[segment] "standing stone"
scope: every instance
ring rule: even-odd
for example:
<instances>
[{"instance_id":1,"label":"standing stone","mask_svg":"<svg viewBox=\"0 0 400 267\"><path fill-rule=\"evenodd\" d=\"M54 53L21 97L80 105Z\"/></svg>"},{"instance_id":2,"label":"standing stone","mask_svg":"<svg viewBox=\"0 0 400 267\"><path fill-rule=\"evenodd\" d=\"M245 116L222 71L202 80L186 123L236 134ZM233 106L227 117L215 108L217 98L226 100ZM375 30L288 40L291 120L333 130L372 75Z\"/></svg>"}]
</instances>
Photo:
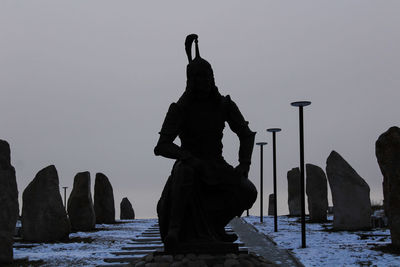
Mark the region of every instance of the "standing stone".
<instances>
[{"instance_id":1,"label":"standing stone","mask_svg":"<svg viewBox=\"0 0 400 267\"><path fill-rule=\"evenodd\" d=\"M311 222L325 222L327 219L328 199L327 196L327 181L326 176L322 168L312 164L306 164L306 192L308 200L308 208Z\"/></svg>"},{"instance_id":2,"label":"standing stone","mask_svg":"<svg viewBox=\"0 0 400 267\"><path fill-rule=\"evenodd\" d=\"M115 209L114 202L113 189L111 184L108 179L105 175L101 173L97 173L95 178L94 195L94 207L96 218L96 223L100 224L104 223L108 224L115 223Z\"/></svg>"},{"instance_id":3,"label":"standing stone","mask_svg":"<svg viewBox=\"0 0 400 267\"><path fill-rule=\"evenodd\" d=\"M15 229L19 210L18 205L18 193L16 179L15 170L10 161L10 147L7 141L0 140L0 263L10 263L13 259L13 236Z\"/></svg>"},{"instance_id":4,"label":"standing stone","mask_svg":"<svg viewBox=\"0 0 400 267\"><path fill-rule=\"evenodd\" d=\"M287 173L288 187L288 195L289 215L292 216L300 216L301 214L301 200L300 175L300 171L298 167L292 169Z\"/></svg>"},{"instance_id":5,"label":"standing stone","mask_svg":"<svg viewBox=\"0 0 400 267\"><path fill-rule=\"evenodd\" d=\"M26 188L23 193L22 222L22 236L24 240L34 242L50 242L68 239L68 236L70 232L70 224L64 207L59 189L59 180L57 171L54 165L51 165L38 172L34 179L32 181Z\"/></svg>"},{"instance_id":6,"label":"standing stone","mask_svg":"<svg viewBox=\"0 0 400 267\"><path fill-rule=\"evenodd\" d=\"M73 188L69 197L67 206L68 214L70 218L72 230L79 231L89 231L95 229L96 218L91 194L90 181L90 172L82 172L75 175L74 181Z\"/></svg>"},{"instance_id":7,"label":"standing stone","mask_svg":"<svg viewBox=\"0 0 400 267\"><path fill-rule=\"evenodd\" d=\"M128 219L135 219L135 214L131 204L127 197L123 198L120 204L120 218L121 220Z\"/></svg>"},{"instance_id":8,"label":"standing stone","mask_svg":"<svg viewBox=\"0 0 400 267\"><path fill-rule=\"evenodd\" d=\"M384 206L386 215L388 219L391 234L392 244L397 247L400 247L400 128L396 127L392 127L380 136L376 142L376 155L383 177Z\"/></svg>"},{"instance_id":9,"label":"standing stone","mask_svg":"<svg viewBox=\"0 0 400 267\"><path fill-rule=\"evenodd\" d=\"M332 192L333 207L334 217L333 228L339 230L358 230L369 229L371 226L371 213L370 188L363 178L360 177L357 173L337 152L332 151L327 160L326 172L328 177L329 184Z\"/></svg>"},{"instance_id":10,"label":"standing stone","mask_svg":"<svg viewBox=\"0 0 400 267\"><path fill-rule=\"evenodd\" d=\"M274 216L275 199L274 194L269 194L269 198L268 213L269 216Z\"/></svg>"}]
</instances>

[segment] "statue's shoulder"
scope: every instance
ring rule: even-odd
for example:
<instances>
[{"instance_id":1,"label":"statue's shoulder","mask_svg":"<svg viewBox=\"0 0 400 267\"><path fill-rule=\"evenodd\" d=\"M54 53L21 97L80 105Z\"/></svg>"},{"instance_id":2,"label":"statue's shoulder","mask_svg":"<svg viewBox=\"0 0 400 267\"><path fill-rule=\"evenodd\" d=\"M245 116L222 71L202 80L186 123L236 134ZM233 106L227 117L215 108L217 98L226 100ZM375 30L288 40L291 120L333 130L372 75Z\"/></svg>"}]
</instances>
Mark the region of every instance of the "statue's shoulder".
<instances>
[{"instance_id":1,"label":"statue's shoulder","mask_svg":"<svg viewBox=\"0 0 400 267\"><path fill-rule=\"evenodd\" d=\"M231 99L230 95L226 95L226 96L221 95L221 102L225 110L226 109L230 109L232 105L233 104L234 104L233 100Z\"/></svg>"},{"instance_id":2,"label":"statue's shoulder","mask_svg":"<svg viewBox=\"0 0 400 267\"><path fill-rule=\"evenodd\" d=\"M179 104L178 102L174 102L170 104L168 111L168 115L177 116L181 113L182 113L182 109Z\"/></svg>"}]
</instances>

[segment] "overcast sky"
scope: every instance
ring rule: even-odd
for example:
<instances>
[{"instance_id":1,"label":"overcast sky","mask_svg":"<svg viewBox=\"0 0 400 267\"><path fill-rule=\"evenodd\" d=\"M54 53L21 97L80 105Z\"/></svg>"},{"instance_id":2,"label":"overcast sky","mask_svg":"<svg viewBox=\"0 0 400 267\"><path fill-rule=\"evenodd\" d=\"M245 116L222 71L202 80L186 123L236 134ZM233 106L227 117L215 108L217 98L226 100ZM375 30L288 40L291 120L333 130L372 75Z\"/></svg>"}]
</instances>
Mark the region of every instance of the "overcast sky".
<instances>
[{"instance_id":1,"label":"overcast sky","mask_svg":"<svg viewBox=\"0 0 400 267\"><path fill-rule=\"evenodd\" d=\"M93 187L95 172L102 172L108 176L113 186L118 217L120 200L125 196L130 198L138 218L156 217L155 207L172 166L172 160L154 156L153 151L168 105L179 98L185 88L187 60L184 49L184 38L191 33L199 34L200 54L212 64L220 93L231 95L257 135L255 140L269 142L264 151L265 214L267 209L268 194L272 192L272 139L266 128L279 127L284 130L277 135L278 187L278 214L287 214L287 171L299 164L298 110L290 106L290 101L310 100L313 104L305 109L305 160L325 169L327 156L333 149L341 154L370 185L372 200L382 200L382 177L375 156L375 141L388 127L400 124L399 100L400 94L400 1L337 0L333 1L113 1L25 1L1 0L0 6L0 137L11 144L12 162L16 169L19 196L39 170L53 163L57 167L61 185L71 188L76 172L91 171ZM233 165L237 164L238 139L227 127L224 133L224 157ZM255 147L250 177L259 189L259 148ZM259 214L259 198L250 213Z\"/></svg>"}]
</instances>

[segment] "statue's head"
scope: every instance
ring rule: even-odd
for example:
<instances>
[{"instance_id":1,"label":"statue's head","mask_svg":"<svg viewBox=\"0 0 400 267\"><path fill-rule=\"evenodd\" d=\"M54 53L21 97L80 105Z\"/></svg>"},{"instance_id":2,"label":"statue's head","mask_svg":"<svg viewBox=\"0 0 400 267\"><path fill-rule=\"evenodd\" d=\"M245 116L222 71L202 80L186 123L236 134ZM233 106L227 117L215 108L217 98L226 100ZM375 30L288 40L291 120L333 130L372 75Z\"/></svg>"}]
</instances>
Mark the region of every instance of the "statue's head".
<instances>
[{"instance_id":1,"label":"statue's head","mask_svg":"<svg viewBox=\"0 0 400 267\"><path fill-rule=\"evenodd\" d=\"M185 46L189 62L187 66L187 89L195 98L200 99L206 99L215 94L217 90L214 79L213 71L211 66L209 62L200 57L198 45L198 36L195 34L191 34L186 37ZM192 44L195 40L196 50L195 59L192 59L191 50Z\"/></svg>"}]
</instances>

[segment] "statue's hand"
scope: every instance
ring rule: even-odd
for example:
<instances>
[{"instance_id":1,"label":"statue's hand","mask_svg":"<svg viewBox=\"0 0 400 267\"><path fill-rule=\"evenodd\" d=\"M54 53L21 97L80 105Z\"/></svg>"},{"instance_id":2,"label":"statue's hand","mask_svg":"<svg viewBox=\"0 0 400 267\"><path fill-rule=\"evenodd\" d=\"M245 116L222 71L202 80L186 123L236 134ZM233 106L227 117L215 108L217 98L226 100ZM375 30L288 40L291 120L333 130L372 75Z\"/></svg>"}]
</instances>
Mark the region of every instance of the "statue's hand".
<instances>
[{"instance_id":1,"label":"statue's hand","mask_svg":"<svg viewBox=\"0 0 400 267\"><path fill-rule=\"evenodd\" d=\"M248 178L249 168L250 170L250 165L248 164L240 163L239 165L235 167L235 171L238 172L243 179L247 179Z\"/></svg>"}]
</instances>

